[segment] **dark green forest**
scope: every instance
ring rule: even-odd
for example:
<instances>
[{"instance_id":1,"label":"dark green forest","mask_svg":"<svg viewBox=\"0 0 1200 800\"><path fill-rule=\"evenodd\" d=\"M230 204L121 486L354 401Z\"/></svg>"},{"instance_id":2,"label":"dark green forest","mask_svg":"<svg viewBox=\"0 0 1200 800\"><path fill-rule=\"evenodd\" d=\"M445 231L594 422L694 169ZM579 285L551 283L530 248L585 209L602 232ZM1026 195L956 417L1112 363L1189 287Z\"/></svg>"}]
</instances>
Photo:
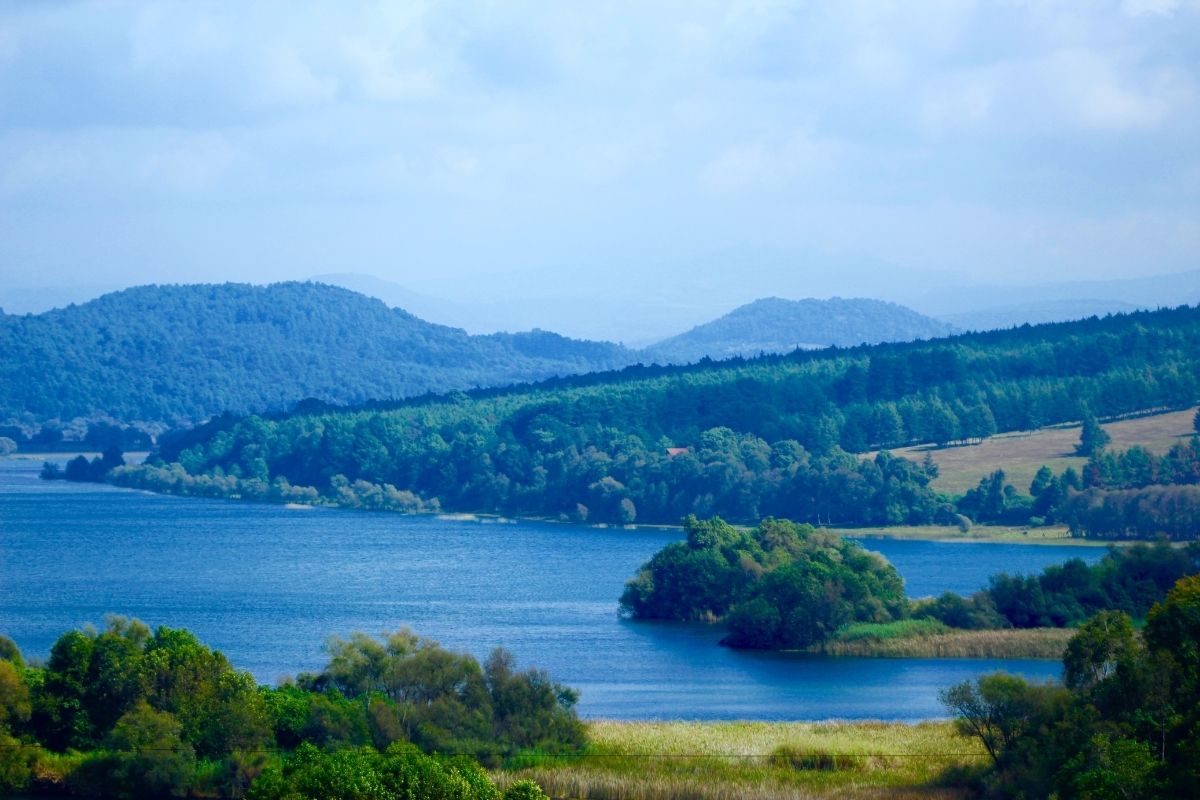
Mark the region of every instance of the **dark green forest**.
<instances>
[{"instance_id":1,"label":"dark green forest","mask_svg":"<svg viewBox=\"0 0 1200 800\"><path fill-rule=\"evenodd\" d=\"M223 415L197 428L166 435L146 466L117 469L112 478L121 484L188 494L305 502L322 501L363 508L430 509L529 515L581 521L674 523L689 513L751 523L770 515L823 525L877 525L958 521L959 508L931 489L932 467L883 454L863 459L852 454L920 441L944 445L1096 415L1105 419L1152 409L1188 406L1200 395L1200 309L1181 308L916 342L703 363L688 367L629 367L619 372L557 379L533 386L479 391L346 409L309 408L286 414L242 417Z\"/></svg>"},{"instance_id":2,"label":"dark green forest","mask_svg":"<svg viewBox=\"0 0 1200 800\"><path fill-rule=\"evenodd\" d=\"M479 765L495 767L535 754L575 753L585 746L584 730L574 711L577 695L537 669L517 671L512 655L498 648L484 664L403 630L377 640L362 634L328 642L329 664L318 674L303 674L277 687L260 686L187 631L160 627L152 631L139 621L112 616L104 630L71 630L56 641L44 666L28 666L12 641L0 636L0 795L22 792L122 798L180 796L255 797L397 797L498 800L500 795ZM363 795L363 780L375 780L382 789ZM543 797L537 793L511 796L528 800Z\"/></svg>"},{"instance_id":3,"label":"dark green forest","mask_svg":"<svg viewBox=\"0 0 1200 800\"><path fill-rule=\"evenodd\" d=\"M481 336L424 321L365 296L333 286L309 283L282 283L263 287L244 284L143 286L106 295L88 303L35 315L0 315L0 423L12 422L0 435L27 434L39 446L54 445L55 425L42 434L44 421L81 419L140 424L154 431L173 424L201 422L220 412L248 413L287 409L306 398L343 404L505 384L618 367L635 361L633 353L617 345L573 340L543 331Z\"/></svg>"}]
</instances>

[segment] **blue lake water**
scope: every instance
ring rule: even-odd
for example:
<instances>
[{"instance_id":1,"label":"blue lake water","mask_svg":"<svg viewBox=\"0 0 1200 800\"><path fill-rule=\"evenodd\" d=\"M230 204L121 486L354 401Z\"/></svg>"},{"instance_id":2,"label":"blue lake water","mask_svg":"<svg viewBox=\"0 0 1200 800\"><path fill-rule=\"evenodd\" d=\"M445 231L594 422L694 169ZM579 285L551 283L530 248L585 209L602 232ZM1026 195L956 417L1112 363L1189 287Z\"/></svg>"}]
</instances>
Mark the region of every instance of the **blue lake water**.
<instances>
[{"instance_id":1,"label":"blue lake water","mask_svg":"<svg viewBox=\"0 0 1200 800\"><path fill-rule=\"evenodd\" d=\"M111 487L40 481L37 462L0 460L0 632L12 637L29 657L45 657L58 634L116 612L157 624L188 628L263 682L322 667L324 638L358 630L375 633L404 626L482 658L496 645L511 649L521 665L537 665L580 691L583 716L630 719L918 719L945 716L936 692L947 685L1000 668L1038 680L1058 678L1056 662L1021 660L840 659L731 650L716 645L722 631L706 626L636 622L619 619L616 604L625 580L658 549L681 536L677 531L605 529L526 522L508 524L170 497ZM1094 562L1104 551L1090 548L872 540L864 543L896 564L912 596L979 590L994 572L1029 573L1076 556Z\"/></svg>"}]
</instances>

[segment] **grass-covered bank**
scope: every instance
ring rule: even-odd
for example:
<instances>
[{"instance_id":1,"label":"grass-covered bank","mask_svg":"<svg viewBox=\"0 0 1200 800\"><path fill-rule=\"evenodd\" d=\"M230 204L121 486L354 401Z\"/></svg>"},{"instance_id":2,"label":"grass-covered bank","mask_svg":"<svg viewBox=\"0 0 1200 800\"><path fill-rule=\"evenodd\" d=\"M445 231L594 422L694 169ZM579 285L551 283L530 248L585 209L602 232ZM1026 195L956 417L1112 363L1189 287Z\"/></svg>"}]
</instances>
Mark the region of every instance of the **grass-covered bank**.
<instances>
[{"instance_id":1,"label":"grass-covered bank","mask_svg":"<svg viewBox=\"0 0 1200 800\"><path fill-rule=\"evenodd\" d=\"M965 798L964 791L943 784L944 775L982 768L987 758L979 743L957 735L951 722L928 722L915 725L875 722L776 723L770 722L631 722L597 721L586 724L591 745L590 756L567 763L550 764L492 776L499 785L522 778L534 778L553 797L599 800L709 800L772 799L820 797L859 798Z\"/></svg>"},{"instance_id":2,"label":"grass-covered bank","mask_svg":"<svg viewBox=\"0 0 1200 800\"><path fill-rule=\"evenodd\" d=\"M839 535L863 539L880 538L932 541L1049 545L1067 545L1089 547L1109 547L1114 542L1072 537L1066 526L1060 525L1038 527L999 525L972 525L966 530L950 525L906 525L881 527L841 527L834 529ZM1127 542L1115 542L1120 546Z\"/></svg>"},{"instance_id":3,"label":"grass-covered bank","mask_svg":"<svg viewBox=\"0 0 1200 800\"><path fill-rule=\"evenodd\" d=\"M839 630L832 638L813 648L813 652L837 656L901 658L965 658L1058 660L1062 658L1068 641L1075 632L1073 628L1046 628L975 630L952 629L932 619L910 619L891 623L851 625Z\"/></svg>"}]
</instances>

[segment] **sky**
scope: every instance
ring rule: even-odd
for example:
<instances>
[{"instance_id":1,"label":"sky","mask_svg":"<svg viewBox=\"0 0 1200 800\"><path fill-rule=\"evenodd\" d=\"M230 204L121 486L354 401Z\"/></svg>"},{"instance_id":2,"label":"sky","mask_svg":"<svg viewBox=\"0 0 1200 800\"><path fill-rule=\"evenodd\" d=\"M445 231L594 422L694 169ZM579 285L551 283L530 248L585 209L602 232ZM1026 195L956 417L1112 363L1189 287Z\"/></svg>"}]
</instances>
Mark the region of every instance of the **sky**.
<instances>
[{"instance_id":1,"label":"sky","mask_svg":"<svg viewBox=\"0 0 1200 800\"><path fill-rule=\"evenodd\" d=\"M1200 269L1200 1L1048 2L854 2L351 2L0 2L0 287L99 286L234 280L265 282L332 273L366 273L451 302L533 303L526 321L537 324L536 308L591 297L608 314L621 303L716 306L763 296L891 295L951 284L1018 284L1158 275Z\"/></svg>"}]
</instances>

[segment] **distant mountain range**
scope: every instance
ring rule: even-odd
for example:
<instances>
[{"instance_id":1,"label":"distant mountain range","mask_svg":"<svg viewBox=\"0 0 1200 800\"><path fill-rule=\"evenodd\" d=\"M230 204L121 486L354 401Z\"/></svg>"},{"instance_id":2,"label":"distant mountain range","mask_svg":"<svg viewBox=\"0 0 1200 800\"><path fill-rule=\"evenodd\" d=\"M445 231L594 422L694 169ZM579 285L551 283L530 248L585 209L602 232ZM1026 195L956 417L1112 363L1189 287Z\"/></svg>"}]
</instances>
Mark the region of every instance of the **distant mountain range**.
<instances>
[{"instance_id":1,"label":"distant mountain range","mask_svg":"<svg viewBox=\"0 0 1200 800\"><path fill-rule=\"evenodd\" d=\"M1084 319L1088 317L1130 312L1143 309L1142 305L1115 300L1093 299L1075 299L1045 300L981 308L963 312L937 315L937 319L963 330L982 331L1008 328L1028 324L1032 325Z\"/></svg>"},{"instance_id":2,"label":"distant mountain range","mask_svg":"<svg viewBox=\"0 0 1200 800\"><path fill-rule=\"evenodd\" d=\"M244 284L145 286L107 294L89 302L38 314L0 315L0 426L13 423L30 432L47 420L110 419L151 429L200 421L225 410L240 413L286 410L307 397L334 404L352 404L616 369L638 363L682 363L802 349L933 338L955 332L957 326L893 303L867 299L791 300L768 298L746 304L723 316L638 351L613 343L573 339L545 331L472 335L460 328L432 323L373 298L337 286L308 282L256 286ZM382 287L359 281L364 290L392 289L390 298L436 314L438 301L390 284ZM1073 309L1083 317L1099 311L1095 307L1077 303ZM964 317L960 327L975 327Z\"/></svg>"},{"instance_id":3,"label":"distant mountain range","mask_svg":"<svg viewBox=\"0 0 1200 800\"><path fill-rule=\"evenodd\" d=\"M1200 269L1173 274L1126 279L1063 282L1021 286L945 286L911 298L907 304L920 312L967 330L985 330L1048 322L1066 321L1142 309L1176 306L1200 302Z\"/></svg>"},{"instance_id":4,"label":"distant mountain range","mask_svg":"<svg viewBox=\"0 0 1200 800\"><path fill-rule=\"evenodd\" d=\"M789 300L777 298L764 298L742 306L719 318L648 347L643 352L659 363L691 363L706 357L718 359L832 346L852 346L867 343L910 341L948 335L956 331L952 325L922 315L908 308L892 303L869 299Z\"/></svg>"},{"instance_id":5,"label":"distant mountain range","mask_svg":"<svg viewBox=\"0 0 1200 800\"><path fill-rule=\"evenodd\" d=\"M170 424L201 421L216 413L282 410L308 397L331 403L351 403L513 383L619 367L637 360L634 353L618 345L572 340L545 331L474 336L456 328L433 324L366 296L333 286L308 283L282 283L264 287L239 284L138 287L106 295L90 302L37 315L0 316L0 419L28 423L49 419L112 417L123 422Z\"/></svg>"}]
</instances>

